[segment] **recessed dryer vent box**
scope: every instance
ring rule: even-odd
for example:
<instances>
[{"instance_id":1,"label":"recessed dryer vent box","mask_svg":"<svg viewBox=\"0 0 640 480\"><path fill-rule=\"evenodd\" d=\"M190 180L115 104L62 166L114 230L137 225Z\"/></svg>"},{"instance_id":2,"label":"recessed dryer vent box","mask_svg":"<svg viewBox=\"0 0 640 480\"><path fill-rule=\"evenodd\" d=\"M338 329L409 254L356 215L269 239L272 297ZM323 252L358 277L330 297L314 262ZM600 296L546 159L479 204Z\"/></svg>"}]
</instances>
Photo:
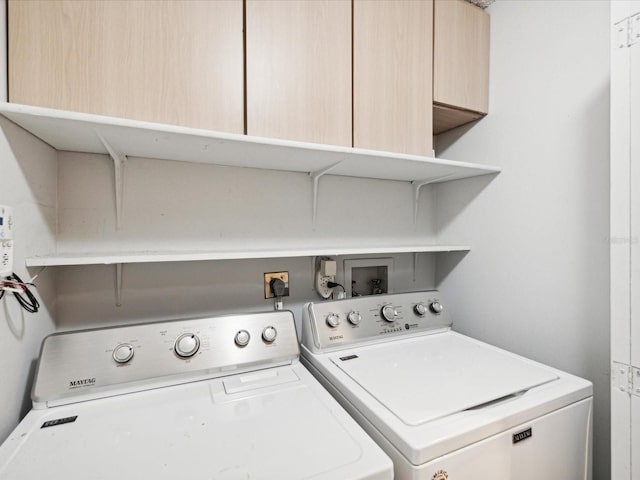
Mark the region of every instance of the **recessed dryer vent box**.
<instances>
[{"instance_id":1,"label":"recessed dryer vent box","mask_svg":"<svg viewBox=\"0 0 640 480\"><path fill-rule=\"evenodd\" d=\"M390 293L390 274L393 269L393 258L374 258L372 259L358 259L344 260L344 271L345 279L344 284L348 297Z\"/></svg>"}]
</instances>

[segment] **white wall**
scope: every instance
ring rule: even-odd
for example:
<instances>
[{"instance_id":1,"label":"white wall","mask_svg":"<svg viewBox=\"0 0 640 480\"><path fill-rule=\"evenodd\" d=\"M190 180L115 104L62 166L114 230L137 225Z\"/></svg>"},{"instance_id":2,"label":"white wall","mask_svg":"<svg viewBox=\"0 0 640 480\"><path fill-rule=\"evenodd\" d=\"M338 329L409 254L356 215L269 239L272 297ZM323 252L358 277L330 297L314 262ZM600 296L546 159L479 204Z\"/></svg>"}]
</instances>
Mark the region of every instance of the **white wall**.
<instances>
[{"instance_id":1,"label":"white wall","mask_svg":"<svg viewBox=\"0 0 640 480\"><path fill-rule=\"evenodd\" d=\"M112 165L107 156L61 152L59 176L60 185L58 251L171 250L207 250L220 251L268 248L279 249L335 245L337 241L343 246L381 245L420 240L428 244L434 240L433 203L428 187L421 195L421 220L416 227L413 223L413 189L408 182L388 181L331 176L321 178L319 184L317 225L312 224L312 199L311 180L308 174L136 158L129 158L124 171L123 215L120 229L116 230Z\"/></svg>"},{"instance_id":2,"label":"white wall","mask_svg":"<svg viewBox=\"0 0 640 480\"><path fill-rule=\"evenodd\" d=\"M328 176L321 179L317 225L311 223L311 183L309 175L303 174L131 158L125 168L122 226L118 231L115 225L112 167L107 156L61 152L59 156L59 214L58 251L171 250L225 250L300 247L418 244L433 244L434 238L433 190L427 187L422 191L418 226L413 223L413 190L410 183ZM267 259L125 265L123 269L122 307L115 307L115 266L64 267L58 269L58 326L63 329L272 309L274 300L264 300L263 273L284 270L290 273L290 297L285 299L285 306L293 310L299 322L302 303L321 300L313 288L314 267L312 258ZM394 268L390 275L394 292L435 287L435 255L420 254L414 281L412 254L392 255ZM343 257L339 257L338 282L343 283Z\"/></svg>"},{"instance_id":3,"label":"white wall","mask_svg":"<svg viewBox=\"0 0 640 480\"><path fill-rule=\"evenodd\" d=\"M459 182L455 189L437 189L441 241L450 238L472 243L472 252L443 281L441 288L456 305L454 324L458 330L586 378L594 383L595 400L594 447L594 479L609 479L609 261L608 257L609 155L609 2L600 1L498 1L487 10L491 16L491 69L490 114L474 126L440 136L436 142L437 154L449 159L484 162L501 166L504 171L483 191L477 192L480 179ZM462 211L458 204L463 197L477 194L476 200Z\"/></svg>"},{"instance_id":4,"label":"white wall","mask_svg":"<svg viewBox=\"0 0 640 480\"><path fill-rule=\"evenodd\" d=\"M35 272L27 272L24 266L24 257L48 251L53 248L55 228L55 213L57 194L57 163L55 151L6 119L0 117L0 204L14 207L15 271L23 280L28 280ZM0 441L6 437L31 406L30 389L41 340L55 329L52 319L55 307L54 272L47 269L37 279L38 290L34 291L43 308L36 314L25 313L11 295L5 295L0 302L0 384ZM5 2L1 1L0 9L0 79L6 79L3 57L6 53L5 16ZM6 99L6 82L0 80L0 99Z\"/></svg>"},{"instance_id":5,"label":"white wall","mask_svg":"<svg viewBox=\"0 0 640 480\"><path fill-rule=\"evenodd\" d=\"M55 227L55 210L57 190L56 173L57 164L55 151L3 117L0 121L0 204L12 206L14 210L14 270L25 282L38 272L28 272L24 266L24 257L52 250ZM25 313L11 294L6 294L0 302L0 358L2 365L0 373L0 440L5 438L31 406L30 389L41 340L56 329L52 320L56 304L54 287L55 273L50 269L42 272L36 280L37 290L31 289L41 303L42 309L36 314Z\"/></svg>"},{"instance_id":6,"label":"white wall","mask_svg":"<svg viewBox=\"0 0 640 480\"><path fill-rule=\"evenodd\" d=\"M238 260L125 265L123 275L122 307L116 307L114 299L114 267L108 266L80 267L65 267L60 269L58 276L58 328L63 330L130 323L234 313L267 311L273 309L273 299L264 300L263 272L288 271L290 280L290 296L284 298L285 308L293 310L299 330L302 305L308 301L322 301L313 289L313 265L311 258L277 258L270 259ZM415 282L413 278L413 257L409 254L387 256L394 260L391 276L394 291L406 291L433 288L434 266L433 255L420 255ZM342 281L340 270L337 281Z\"/></svg>"}]
</instances>

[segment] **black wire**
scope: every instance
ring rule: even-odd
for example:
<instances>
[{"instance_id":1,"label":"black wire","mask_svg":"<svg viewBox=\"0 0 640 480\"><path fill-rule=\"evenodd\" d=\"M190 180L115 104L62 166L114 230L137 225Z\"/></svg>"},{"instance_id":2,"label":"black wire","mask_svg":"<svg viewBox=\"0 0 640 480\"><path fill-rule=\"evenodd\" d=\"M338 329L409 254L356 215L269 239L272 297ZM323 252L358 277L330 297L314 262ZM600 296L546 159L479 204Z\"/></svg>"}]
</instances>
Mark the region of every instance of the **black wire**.
<instances>
[{"instance_id":1,"label":"black wire","mask_svg":"<svg viewBox=\"0 0 640 480\"><path fill-rule=\"evenodd\" d=\"M17 274L14 273L5 279L10 282L15 282L20 284L24 291L24 295L21 293L13 292L14 297L16 298L18 302L27 312L31 313L35 313L39 310L40 306L39 302L31 292L28 287ZM5 291L4 290L0 292L0 300L4 295Z\"/></svg>"},{"instance_id":2,"label":"black wire","mask_svg":"<svg viewBox=\"0 0 640 480\"><path fill-rule=\"evenodd\" d=\"M333 288L338 286L342 288L344 293L346 293L344 286L338 283L330 281L329 282L328 280L327 285L329 288Z\"/></svg>"}]
</instances>

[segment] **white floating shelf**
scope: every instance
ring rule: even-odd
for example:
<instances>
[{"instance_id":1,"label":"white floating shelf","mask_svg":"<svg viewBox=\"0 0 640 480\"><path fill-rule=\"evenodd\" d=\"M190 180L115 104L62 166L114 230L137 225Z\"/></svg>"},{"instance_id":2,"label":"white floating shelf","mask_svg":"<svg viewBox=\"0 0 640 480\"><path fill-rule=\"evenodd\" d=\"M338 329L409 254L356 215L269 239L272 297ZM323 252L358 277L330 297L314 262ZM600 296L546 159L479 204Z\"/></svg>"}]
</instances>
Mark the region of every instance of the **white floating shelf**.
<instances>
[{"instance_id":1,"label":"white floating shelf","mask_svg":"<svg viewBox=\"0 0 640 480\"><path fill-rule=\"evenodd\" d=\"M418 253L461 252L470 251L470 246L434 245L405 245L403 246L353 247L339 248L319 248L288 250L257 250L235 251L183 251L146 251L102 253L80 253L58 254L30 257L26 259L26 267L32 267L114 264L203 261L214 260L273 258L308 257L321 256L336 256L368 254Z\"/></svg>"},{"instance_id":2,"label":"white floating shelf","mask_svg":"<svg viewBox=\"0 0 640 480\"><path fill-rule=\"evenodd\" d=\"M378 179L435 183L482 175L499 173L500 169L492 166L353 148L247 136L102 116L8 103L0 103L0 113L58 150L104 154L117 154L133 157L182 161L295 172L316 173Z\"/></svg>"},{"instance_id":3,"label":"white floating shelf","mask_svg":"<svg viewBox=\"0 0 640 480\"><path fill-rule=\"evenodd\" d=\"M0 102L0 114L60 151L106 154L111 156L115 164L116 205L116 218L120 219L122 170L127 157L136 157L304 173L310 174L313 188L313 218L316 211L318 180L322 175L332 175L414 182L414 220L417 219L420 187L426 185L501 172L498 167L417 156L337 146L247 136L74 112ZM230 251L158 251L63 253L31 257L26 260L26 267L66 266L71 265L116 265L136 263L179 262L236 259L329 256L342 256L346 255L470 251L469 246L429 245L402 245L398 246L345 247L333 248L270 249Z\"/></svg>"}]
</instances>

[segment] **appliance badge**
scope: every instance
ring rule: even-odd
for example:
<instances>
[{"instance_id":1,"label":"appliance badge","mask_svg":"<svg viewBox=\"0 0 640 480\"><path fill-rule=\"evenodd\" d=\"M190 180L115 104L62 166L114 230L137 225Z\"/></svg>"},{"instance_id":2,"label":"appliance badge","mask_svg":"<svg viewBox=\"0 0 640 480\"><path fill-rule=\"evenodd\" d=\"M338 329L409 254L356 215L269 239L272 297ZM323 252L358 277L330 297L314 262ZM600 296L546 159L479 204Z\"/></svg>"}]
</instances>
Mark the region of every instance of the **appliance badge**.
<instances>
[{"instance_id":1,"label":"appliance badge","mask_svg":"<svg viewBox=\"0 0 640 480\"><path fill-rule=\"evenodd\" d=\"M448 473L444 470L440 469L442 470L438 470L432 477L431 480L446 480L449 478Z\"/></svg>"},{"instance_id":2,"label":"appliance badge","mask_svg":"<svg viewBox=\"0 0 640 480\"><path fill-rule=\"evenodd\" d=\"M512 435L512 443L515 444L532 437L532 428L529 428L525 430Z\"/></svg>"},{"instance_id":3,"label":"appliance badge","mask_svg":"<svg viewBox=\"0 0 640 480\"><path fill-rule=\"evenodd\" d=\"M77 417L77 415L75 416L61 418L44 422L41 427L41 428L45 428L49 427L56 426L68 423L72 423L76 421Z\"/></svg>"},{"instance_id":4,"label":"appliance badge","mask_svg":"<svg viewBox=\"0 0 640 480\"><path fill-rule=\"evenodd\" d=\"M78 379L69 381L69 384L68 388L70 389L74 389L94 386L96 382L96 377L91 377L93 378Z\"/></svg>"},{"instance_id":5,"label":"appliance badge","mask_svg":"<svg viewBox=\"0 0 640 480\"><path fill-rule=\"evenodd\" d=\"M347 356L339 357L340 360L343 361L351 360L359 357L357 356L359 355L352 354Z\"/></svg>"}]
</instances>

